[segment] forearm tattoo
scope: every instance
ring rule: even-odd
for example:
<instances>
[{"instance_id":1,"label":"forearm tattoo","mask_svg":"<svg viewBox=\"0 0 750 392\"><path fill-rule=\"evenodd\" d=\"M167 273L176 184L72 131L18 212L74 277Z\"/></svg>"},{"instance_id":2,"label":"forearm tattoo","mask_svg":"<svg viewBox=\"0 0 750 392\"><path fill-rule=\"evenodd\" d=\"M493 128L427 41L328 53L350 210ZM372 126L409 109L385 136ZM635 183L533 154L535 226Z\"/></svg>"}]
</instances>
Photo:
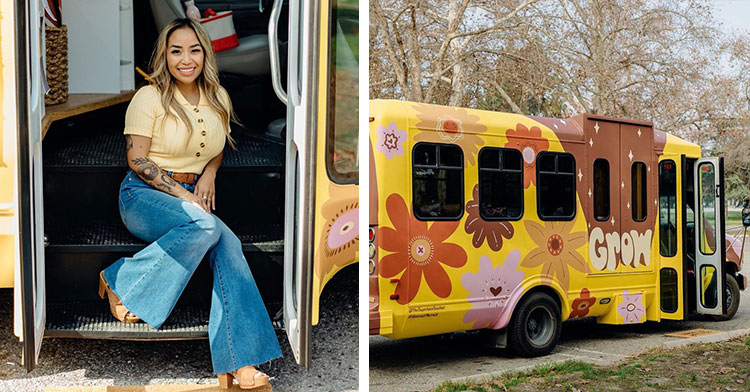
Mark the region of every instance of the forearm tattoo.
<instances>
[{"instance_id":1,"label":"forearm tattoo","mask_svg":"<svg viewBox=\"0 0 750 392\"><path fill-rule=\"evenodd\" d=\"M135 171L145 182L154 187L172 195L179 197L184 195L185 189L181 187L150 159L146 157L139 157L131 160L131 161L135 166Z\"/></svg>"},{"instance_id":2,"label":"forearm tattoo","mask_svg":"<svg viewBox=\"0 0 750 392\"><path fill-rule=\"evenodd\" d=\"M130 151L133 147L133 143L132 138L130 135L126 135L126 151Z\"/></svg>"}]
</instances>

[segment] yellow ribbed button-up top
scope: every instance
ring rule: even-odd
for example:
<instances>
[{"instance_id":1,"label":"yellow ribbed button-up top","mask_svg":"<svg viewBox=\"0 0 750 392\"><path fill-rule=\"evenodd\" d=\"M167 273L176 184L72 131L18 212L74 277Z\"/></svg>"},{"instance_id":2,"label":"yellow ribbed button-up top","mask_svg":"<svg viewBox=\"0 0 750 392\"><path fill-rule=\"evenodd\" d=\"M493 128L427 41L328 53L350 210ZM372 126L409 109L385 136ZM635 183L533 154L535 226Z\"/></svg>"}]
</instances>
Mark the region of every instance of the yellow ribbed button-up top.
<instances>
[{"instance_id":1,"label":"yellow ribbed button-up top","mask_svg":"<svg viewBox=\"0 0 750 392\"><path fill-rule=\"evenodd\" d=\"M223 151L226 139L219 115L209 105L202 89L198 106L194 106L187 101L178 89L175 89L175 98L184 108L193 126L193 133L186 147L188 128L176 115L170 116L163 122L165 111L161 103L160 93L156 87L148 85L136 92L129 105L126 113L124 134L141 135L152 139L148 156L163 170L176 172L201 174L207 163ZM228 102L227 92L222 88L218 97L224 102Z\"/></svg>"}]
</instances>

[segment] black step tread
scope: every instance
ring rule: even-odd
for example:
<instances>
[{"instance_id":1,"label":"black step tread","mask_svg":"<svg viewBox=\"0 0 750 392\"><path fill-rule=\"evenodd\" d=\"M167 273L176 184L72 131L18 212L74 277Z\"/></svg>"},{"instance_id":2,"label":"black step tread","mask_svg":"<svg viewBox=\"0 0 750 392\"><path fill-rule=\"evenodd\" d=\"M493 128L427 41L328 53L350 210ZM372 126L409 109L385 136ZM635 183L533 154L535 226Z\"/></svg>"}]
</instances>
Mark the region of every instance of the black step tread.
<instances>
[{"instance_id":1,"label":"black step tread","mask_svg":"<svg viewBox=\"0 0 750 392\"><path fill-rule=\"evenodd\" d=\"M207 305L199 305L189 306L178 304L163 325L157 330L143 322L135 323L126 323L116 320L110 312L107 302L103 301L93 302L47 303L45 337L63 337L146 340L193 339L207 338L208 334L209 309ZM273 308L278 308L281 304L266 304Z\"/></svg>"},{"instance_id":2,"label":"black step tread","mask_svg":"<svg viewBox=\"0 0 750 392\"><path fill-rule=\"evenodd\" d=\"M104 223L96 222L88 224L71 224L45 223L45 231L49 244L46 251L79 251L83 252L96 251L128 251L137 252L148 244L133 236L122 223ZM283 252L283 232L281 224L273 224L252 223L235 226L233 230L242 243L244 251L269 252Z\"/></svg>"},{"instance_id":3,"label":"black step tread","mask_svg":"<svg viewBox=\"0 0 750 392\"><path fill-rule=\"evenodd\" d=\"M99 132L76 133L70 132L62 137L58 135L52 140L45 140L43 155L45 168L108 168L127 169L125 145L125 139L121 130L108 130L104 129ZM261 169L275 171L281 171L284 159L284 145L253 135L250 131L232 131L232 137L236 140L237 151L232 150L227 142L222 162L222 168L236 168Z\"/></svg>"}]
</instances>

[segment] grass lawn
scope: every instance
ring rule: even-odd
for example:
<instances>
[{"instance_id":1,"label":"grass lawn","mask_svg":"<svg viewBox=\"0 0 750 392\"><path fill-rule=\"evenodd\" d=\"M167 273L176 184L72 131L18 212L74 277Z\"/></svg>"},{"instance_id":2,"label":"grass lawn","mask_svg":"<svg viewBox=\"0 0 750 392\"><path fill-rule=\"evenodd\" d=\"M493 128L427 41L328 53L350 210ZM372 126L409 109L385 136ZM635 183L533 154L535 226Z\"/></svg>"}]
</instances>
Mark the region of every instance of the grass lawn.
<instances>
[{"instance_id":1,"label":"grass lawn","mask_svg":"<svg viewBox=\"0 0 750 392\"><path fill-rule=\"evenodd\" d=\"M687 346L681 348L666 350L655 350L612 366L601 366L573 361L539 366L530 371L507 375L484 382L471 383L443 383L433 391L442 392L475 391L479 392L502 391L571 391L575 392L592 391L652 391L656 390L743 391L750 391L750 336L744 336L726 342Z\"/></svg>"}]
</instances>

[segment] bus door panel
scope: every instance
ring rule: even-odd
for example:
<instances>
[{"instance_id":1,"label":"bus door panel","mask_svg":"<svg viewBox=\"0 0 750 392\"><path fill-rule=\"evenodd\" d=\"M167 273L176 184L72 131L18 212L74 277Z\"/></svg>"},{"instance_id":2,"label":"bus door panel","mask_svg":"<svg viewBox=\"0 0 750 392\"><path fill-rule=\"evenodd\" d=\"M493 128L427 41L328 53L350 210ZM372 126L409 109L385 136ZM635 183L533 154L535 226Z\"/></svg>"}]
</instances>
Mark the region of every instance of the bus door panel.
<instances>
[{"instance_id":1,"label":"bus door panel","mask_svg":"<svg viewBox=\"0 0 750 392\"><path fill-rule=\"evenodd\" d=\"M621 260L621 267L620 272L644 272L653 270L653 258L652 245L654 238L654 230L656 219L657 202L656 197L656 161L652 146L654 137L651 126L630 124L620 124L621 194L621 244L620 248Z\"/></svg>"},{"instance_id":2,"label":"bus door panel","mask_svg":"<svg viewBox=\"0 0 750 392\"><path fill-rule=\"evenodd\" d=\"M587 190L579 193L585 195L584 209L589 230L589 259L591 263L590 273L595 274L614 273L618 271L620 236L621 174L619 169L621 162L619 143L619 124L607 121L587 119L585 129L587 136L587 155L584 163L578 164L586 169L586 182Z\"/></svg>"},{"instance_id":3,"label":"bus door panel","mask_svg":"<svg viewBox=\"0 0 750 392\"><path fill-rule=\"evenodd\" d=\"M22 355L24 365L28 372L34 369L39 355L46 319L46 305L44 255L44 226L42 196L42 129L41 125L45 110L43 85L44 53L42 11L40 2L27 0L16 2L15 17L15 30L16 48L19 55L16 59L16 96L19 152L18 157L18 178L19 196L18 200L19 220L19 260L21 265L16 267L20 273L16 275L14 300L16 309L20 309L22 324L19 336L23 340Z\"/></svg>"},{"instance_id":4,"label":"bus door panel","mask_svg":"<svg viewBox=\"0 0 750 392\"><path fill-rule=\"evenodd\" d=\"M695 207L695 249L696 311L701 314L720 315L726 312L724 295L725 277L723 262L725 258L725 249L721 239L725 239L724 226L724 195L723 172L723 158L702 158L695 163L694 181Z\"/></svg>"},{"instance_id":5,"label":"bus door panel","mask_svg":"<svg viewBox=\"0 0 750 392\"><path fill-rule=\"evenodd\" d=\"M288 90L285 96L282 91L279 97L287 103L287 128L285 178L284 256L283 321L294 357L299 364L308 367L311 358L310 341L312 310L312 288L314 244L316 174L318 125L319 83L319 16L322 5L318 2L291 0L289 7L289 32L287 86ZM269 22L269 31L276 28L277 18L273 16ZM275 0L274 12L281 7L282 0ZM272 65L279 68L279 63L275 60ZM272 74L281 75L277 68ZM269 38L277 34L269 34ZM276 81L277 88L281 85Z\"/></svg>"},{"instance_id":6,"label":"bus door panel","mask_svg":"<svg viewBox=\"0 0 750 392\"><path fill-rule=\"evenodd\" d=\"M683 205L683 194L677 190L683 189L684 175L683 160L675 156L667 156L661 155L657 172L658 212L658 233L654 243L658 244L659 272L659 289L661 318L668 319L681 320L685 318L684 304L685 298L685 277L683 240L684 224L684 211L678 207Z\"/></svg>"}]
</instances>

